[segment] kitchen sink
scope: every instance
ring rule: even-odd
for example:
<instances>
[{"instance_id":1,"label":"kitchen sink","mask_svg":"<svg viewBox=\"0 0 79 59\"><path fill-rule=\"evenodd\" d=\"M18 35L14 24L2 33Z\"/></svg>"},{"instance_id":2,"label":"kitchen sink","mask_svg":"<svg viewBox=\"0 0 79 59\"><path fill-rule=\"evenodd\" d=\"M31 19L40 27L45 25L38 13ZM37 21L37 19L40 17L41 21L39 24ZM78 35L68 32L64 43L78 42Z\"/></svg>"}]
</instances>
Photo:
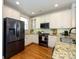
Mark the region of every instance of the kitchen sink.
<instances>
[{"instance_id":1,"label":"kitchen sink","mask_svg":"<svg viewBox=\"0 0 79 59\"><path fill-rule=\"evenodd\" d=\"M76 40L74 40L68 36L64 36L60 38L60 41L65 43L72 44L76 44Z\"/></svg>"}]
</instances>

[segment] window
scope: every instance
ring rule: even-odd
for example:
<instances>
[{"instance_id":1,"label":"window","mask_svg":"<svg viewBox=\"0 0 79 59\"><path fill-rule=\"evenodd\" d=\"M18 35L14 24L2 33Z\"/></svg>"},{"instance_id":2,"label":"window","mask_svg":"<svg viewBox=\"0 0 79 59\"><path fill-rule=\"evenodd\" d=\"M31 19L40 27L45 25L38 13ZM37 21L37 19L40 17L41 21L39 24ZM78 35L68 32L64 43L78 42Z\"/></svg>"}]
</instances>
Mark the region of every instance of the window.
<instances>
[{"instance_id":1,"label":"window","mask_svg":"<svg viewBox=\"0 0 79 59\"><path fill-rule=\"evenodd\" d=\"M25 25L25 30L28 30L28 25L29 19L22 17L19 18L21 19L19 20L24 21Z\"/></svg>"}]
</instances>

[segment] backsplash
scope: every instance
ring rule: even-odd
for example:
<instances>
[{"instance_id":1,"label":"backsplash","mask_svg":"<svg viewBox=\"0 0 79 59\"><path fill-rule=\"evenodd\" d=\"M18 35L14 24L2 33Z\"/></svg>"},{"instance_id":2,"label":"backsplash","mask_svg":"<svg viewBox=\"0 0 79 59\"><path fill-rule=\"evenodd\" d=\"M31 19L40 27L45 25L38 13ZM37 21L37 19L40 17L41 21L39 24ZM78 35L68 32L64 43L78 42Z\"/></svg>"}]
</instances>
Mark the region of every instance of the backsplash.
<instances>
[{"instance_id":1,"label":"backsplash","mask_svg":"<svg viewBox=\"0 0 79 59\"><path fill-rule=\"evenodd\" d=\"M52 29L34 29L32 33L34 34L38 34L39 31L45 33L53 34L54 30ZM63 33L64 31L68 31L69 33L70 28L54 28L57 30L57 34ZM74 32L75 34L75 31Z\"/></svg>"},{"instance_id":2,"label":"backsplash","mask_svg":"<svg viewBox=\"0 0 79 59\"><path fill-rule=\"evenodd\" d=\"M34 28L33 33L37 34L39 32L50 33L52 33L51 29L35 29Z\"/></svg>"}]
</instances>

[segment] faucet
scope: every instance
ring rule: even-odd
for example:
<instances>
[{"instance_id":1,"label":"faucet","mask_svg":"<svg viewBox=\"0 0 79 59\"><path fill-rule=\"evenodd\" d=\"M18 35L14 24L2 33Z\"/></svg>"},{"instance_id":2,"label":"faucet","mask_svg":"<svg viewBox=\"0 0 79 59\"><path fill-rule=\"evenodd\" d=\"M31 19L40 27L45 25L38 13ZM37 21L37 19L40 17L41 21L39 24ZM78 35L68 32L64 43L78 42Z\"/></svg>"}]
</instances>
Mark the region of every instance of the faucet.
<instances>
[{"instance_id":1,"label":"faucet","mask_svg":"<svg viewBox=\"0 0 79 59\"><path fill-rule=\"evenodd\" d=\"M69 30L69 34L71 34L71 31L74 29L76 29L76 27L74 27Z\"/></svg>"}]
</instances>

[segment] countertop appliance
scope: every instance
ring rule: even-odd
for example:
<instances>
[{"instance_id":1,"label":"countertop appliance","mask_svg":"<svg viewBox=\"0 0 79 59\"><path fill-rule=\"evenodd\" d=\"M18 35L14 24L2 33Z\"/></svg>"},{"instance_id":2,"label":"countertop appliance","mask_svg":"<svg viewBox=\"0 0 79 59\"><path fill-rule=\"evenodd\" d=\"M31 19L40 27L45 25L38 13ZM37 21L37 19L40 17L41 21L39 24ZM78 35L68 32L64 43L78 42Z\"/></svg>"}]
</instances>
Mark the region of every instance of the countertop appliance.
<instances>
[{"instance_id":1,"label":"countertop appliance","mask_svg":"<svg viewBox=\"0 0 79 59\"><path fill-rule=\"evenodd\" d=\"M21 21L11 18L7 18L9 17L3 19L3 53L4 59L10 59L8 58L16 54L24 49L24 23L25 22Z\"/></svg>"},{"instance_id":2,"label":"countertop appliance","mask_svg":"<svg viewBox=\"0 0 79 59\"><path fill-rule=\"evenodd\" d=\"M64 36L69 36L69 32L67 31L65 31L61 34Z\"/></svg>"}]
</instances>

